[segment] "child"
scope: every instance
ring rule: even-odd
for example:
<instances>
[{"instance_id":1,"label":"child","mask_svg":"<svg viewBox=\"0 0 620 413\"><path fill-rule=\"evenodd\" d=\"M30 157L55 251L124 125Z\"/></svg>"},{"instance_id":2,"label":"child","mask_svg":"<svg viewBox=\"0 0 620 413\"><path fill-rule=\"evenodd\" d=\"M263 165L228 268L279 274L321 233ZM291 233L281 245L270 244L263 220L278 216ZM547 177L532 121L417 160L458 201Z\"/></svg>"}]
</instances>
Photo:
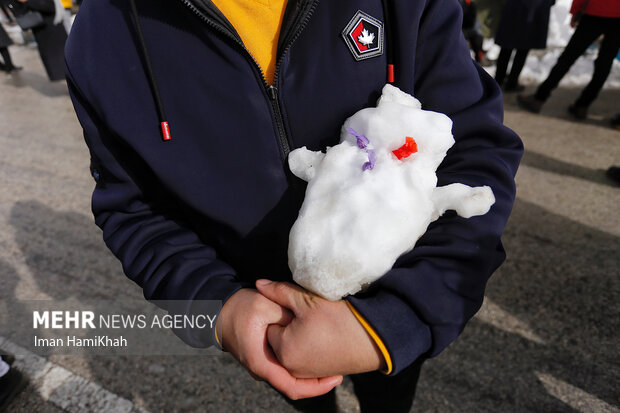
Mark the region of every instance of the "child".
<instances>
[{"instance_id":1,"label":"child","mask_svg":"<svg viewBox=\"0 0 620 413\"><path fill-rule=\"evenodd\" d=\"M296 405L301 410L335 411L333 390L345 374L351 374L363 411L409 411L422 361L441 352L459 333L481 305L486 280L505 258L500 237L514 201L514 176L523 149L518 137L502 125L502 99L495 82L472 62L461 32L461 10L457 3L447 0L425 2L288 0L266 2L185 0L181 2L141 0L126 2L85 2L78 15L66 48L68 86L91 153L91 170L96 182L92 203L95 219L109 248L121 259L127 276L143 287L146 298L164 300L216 299L225 302L217 322L217 339L257 378L265 379L290 400L328 394ZM455 144L437 172L439 186L458 181L473 186L490 185L498 202L487 215L466 221L454 215L443 216L429 228L414 250L400 258L393 269L363 292L336 302L325 301L293 284L287 262L288 235L303 199L303 186L289 171L285 161L291 149L303 146L315 151L336 143L343 120L377 99L387 79L420 100L425 109L445 113L453 120Z\"/></svg>"}]
</instances>

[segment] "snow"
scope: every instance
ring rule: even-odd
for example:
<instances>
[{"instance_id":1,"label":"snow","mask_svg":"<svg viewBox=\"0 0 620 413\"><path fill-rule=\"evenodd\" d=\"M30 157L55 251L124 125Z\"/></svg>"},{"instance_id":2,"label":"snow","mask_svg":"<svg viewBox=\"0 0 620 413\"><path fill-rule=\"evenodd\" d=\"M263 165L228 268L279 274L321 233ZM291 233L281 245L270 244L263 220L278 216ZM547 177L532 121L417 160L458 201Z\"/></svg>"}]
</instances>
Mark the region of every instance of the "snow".
<instances>
[{"instance_id":1,"label":"snow","mask_svg":"<svg viewBox=\"0 0 620 413\"><path fill-rule=\"evenodd\" d=\"M309 182L299 216L290 233L288 254L290 267L295 281L302 286L330 300L336 300L348 294L354 294L389 271L399 256L411 250L430 224L448 209L455 209L460 216L467 217L486 213L495 201L490 187L472 188L459 183L438 188L435 171L454 142L451 132L452 121L443 114L422 110L419 101L390 85L386 85L377 107L363 109L344 122L340 144L327 149L326 153L309 151L304 147L291 152L289 159L290 170L297 176ZM400 159L394 154L396 149Z\"/></svg>"},{"instance_id":2,"label":"snow","mask_svg":"<svg viewBox=\"0 0 620 413\"><path fill-rule=\"evenodd\" d=\"M557 0L555 5L551 9L549 25L549 31L546 50L531 50L520 77L520 83L527 85L538 85L545 80L572 35L574 31L570 26L571 16L569 12L572 0ZM597 55L598 44L586 51L584 55L577 60L559 85L566 87L573 87L584 86L590 81L593 70L593 65ZM604 86L606 88L620 88L620 60L615 59L609 76ZM492 39L485 39L484 48L487 52L487 57L492 60L496 60L500 50L499 46L495 45ZM495 67L487 67L487 71L493 76L495 72Z\"/></svg>"}]
</instances>

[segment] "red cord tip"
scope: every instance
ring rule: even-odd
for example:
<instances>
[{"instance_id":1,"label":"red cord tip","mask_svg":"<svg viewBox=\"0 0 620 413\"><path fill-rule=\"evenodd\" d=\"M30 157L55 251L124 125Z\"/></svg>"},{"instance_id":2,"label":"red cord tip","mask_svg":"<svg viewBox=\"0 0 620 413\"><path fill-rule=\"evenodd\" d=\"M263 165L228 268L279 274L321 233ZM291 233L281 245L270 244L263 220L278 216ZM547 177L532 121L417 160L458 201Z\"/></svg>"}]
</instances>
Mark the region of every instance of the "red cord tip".
<instances>
[{"instance_id":1,"label":"red cord tip","mask_svg":"<svg viewBox=\"0 0 620 413\"><path fill-rule=\"evenodd\" d=\"M168 141L171 140L171 136L170 129L168 122L165 121L160 123L161 127L163 139L164 141Z\"/></svg>"},{"instance_id":2,"label":"red cord tip","mask_svg":"<svg viewBox=\"0 0 620 413\"><path fill-rule=\"evenodd\" d=\"M388 70L388 77L387 82L390 83L394 83L394 65L389 63L387 68Z\"/></svg>"}]
</instances>

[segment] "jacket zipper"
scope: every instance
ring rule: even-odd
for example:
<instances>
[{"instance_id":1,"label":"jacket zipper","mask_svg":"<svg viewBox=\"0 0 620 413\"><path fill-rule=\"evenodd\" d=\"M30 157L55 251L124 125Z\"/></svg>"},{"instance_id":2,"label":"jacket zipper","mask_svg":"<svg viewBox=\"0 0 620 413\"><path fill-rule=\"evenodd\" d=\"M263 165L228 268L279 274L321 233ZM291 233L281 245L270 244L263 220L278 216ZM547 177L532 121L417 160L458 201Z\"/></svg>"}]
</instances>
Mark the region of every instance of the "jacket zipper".
<instances>
[{"instance_id":1,"label":"jacket zipper","mask_svg":"<svg viewBox=\"0 0 620 413\"><path fill-rule=\"evenodd\" d=\"M274 85L269 85L262 69L254 57L245 46L240 38L234 35L227 29L221 25L215 22L198 9L190 0L182 0L183 3L199 17L211 27L236 43L246 54L251 60L259 71L265 91L272 109L273 117L277 127L279 144L285 161L292 149L287 136L277 87L278 81L279 69L284 57L306 26L316 7L317 0L310 3L310 7L306 6L295 18L295 28L290 39L285 42L286 45L276 63L274 79Z\"/></svg>"}]
</instances>

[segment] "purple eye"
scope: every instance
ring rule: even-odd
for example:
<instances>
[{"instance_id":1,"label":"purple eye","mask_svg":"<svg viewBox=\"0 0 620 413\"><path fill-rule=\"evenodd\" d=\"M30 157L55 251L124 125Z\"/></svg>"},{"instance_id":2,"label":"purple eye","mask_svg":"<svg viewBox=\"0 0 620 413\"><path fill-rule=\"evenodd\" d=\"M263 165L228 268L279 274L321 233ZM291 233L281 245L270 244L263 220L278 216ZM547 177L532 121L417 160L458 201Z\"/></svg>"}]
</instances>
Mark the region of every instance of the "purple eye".
<instances>
[{"instance_id":1,"label":"purple eye","mask_svg":"<svg viewBox=\"0 0 620 413\"><path fill-rule=\"evenodd\" d=\"M369 170L373 170L376 160L376 155L374 150L367 150L369 161L365 163L364 164L362 168L363 171Z\"/></svg>"},{"instance_id":2,"label":"purple eye","mask_svg":"<svg viewBox=\"0 0 620 413\"><path fill-rule=\"evenodd\" d=\"M355 130L351 128L347 128L347 132L356 137L357 141L357 146L361 149L365 149L368 156L369 161L363 164L362 169L364 171L373 169L376 161L376 156L375 151L371 149L367 149L370 142L365 136L358 134Z\"/></svg>"},{"instance_id":3,"label":"purple eye","mask_svg":"<svg viewBox=\"0 0 620 413\"><path fill-rule=\"evenodd\" d=\"M347 132L355 136L357 140L357 145L360 149L364 149L368 146L369 142L369 140L365 137L366 136L360 135L353 129L348 127Z\"/></svg>"}]
</instances>

